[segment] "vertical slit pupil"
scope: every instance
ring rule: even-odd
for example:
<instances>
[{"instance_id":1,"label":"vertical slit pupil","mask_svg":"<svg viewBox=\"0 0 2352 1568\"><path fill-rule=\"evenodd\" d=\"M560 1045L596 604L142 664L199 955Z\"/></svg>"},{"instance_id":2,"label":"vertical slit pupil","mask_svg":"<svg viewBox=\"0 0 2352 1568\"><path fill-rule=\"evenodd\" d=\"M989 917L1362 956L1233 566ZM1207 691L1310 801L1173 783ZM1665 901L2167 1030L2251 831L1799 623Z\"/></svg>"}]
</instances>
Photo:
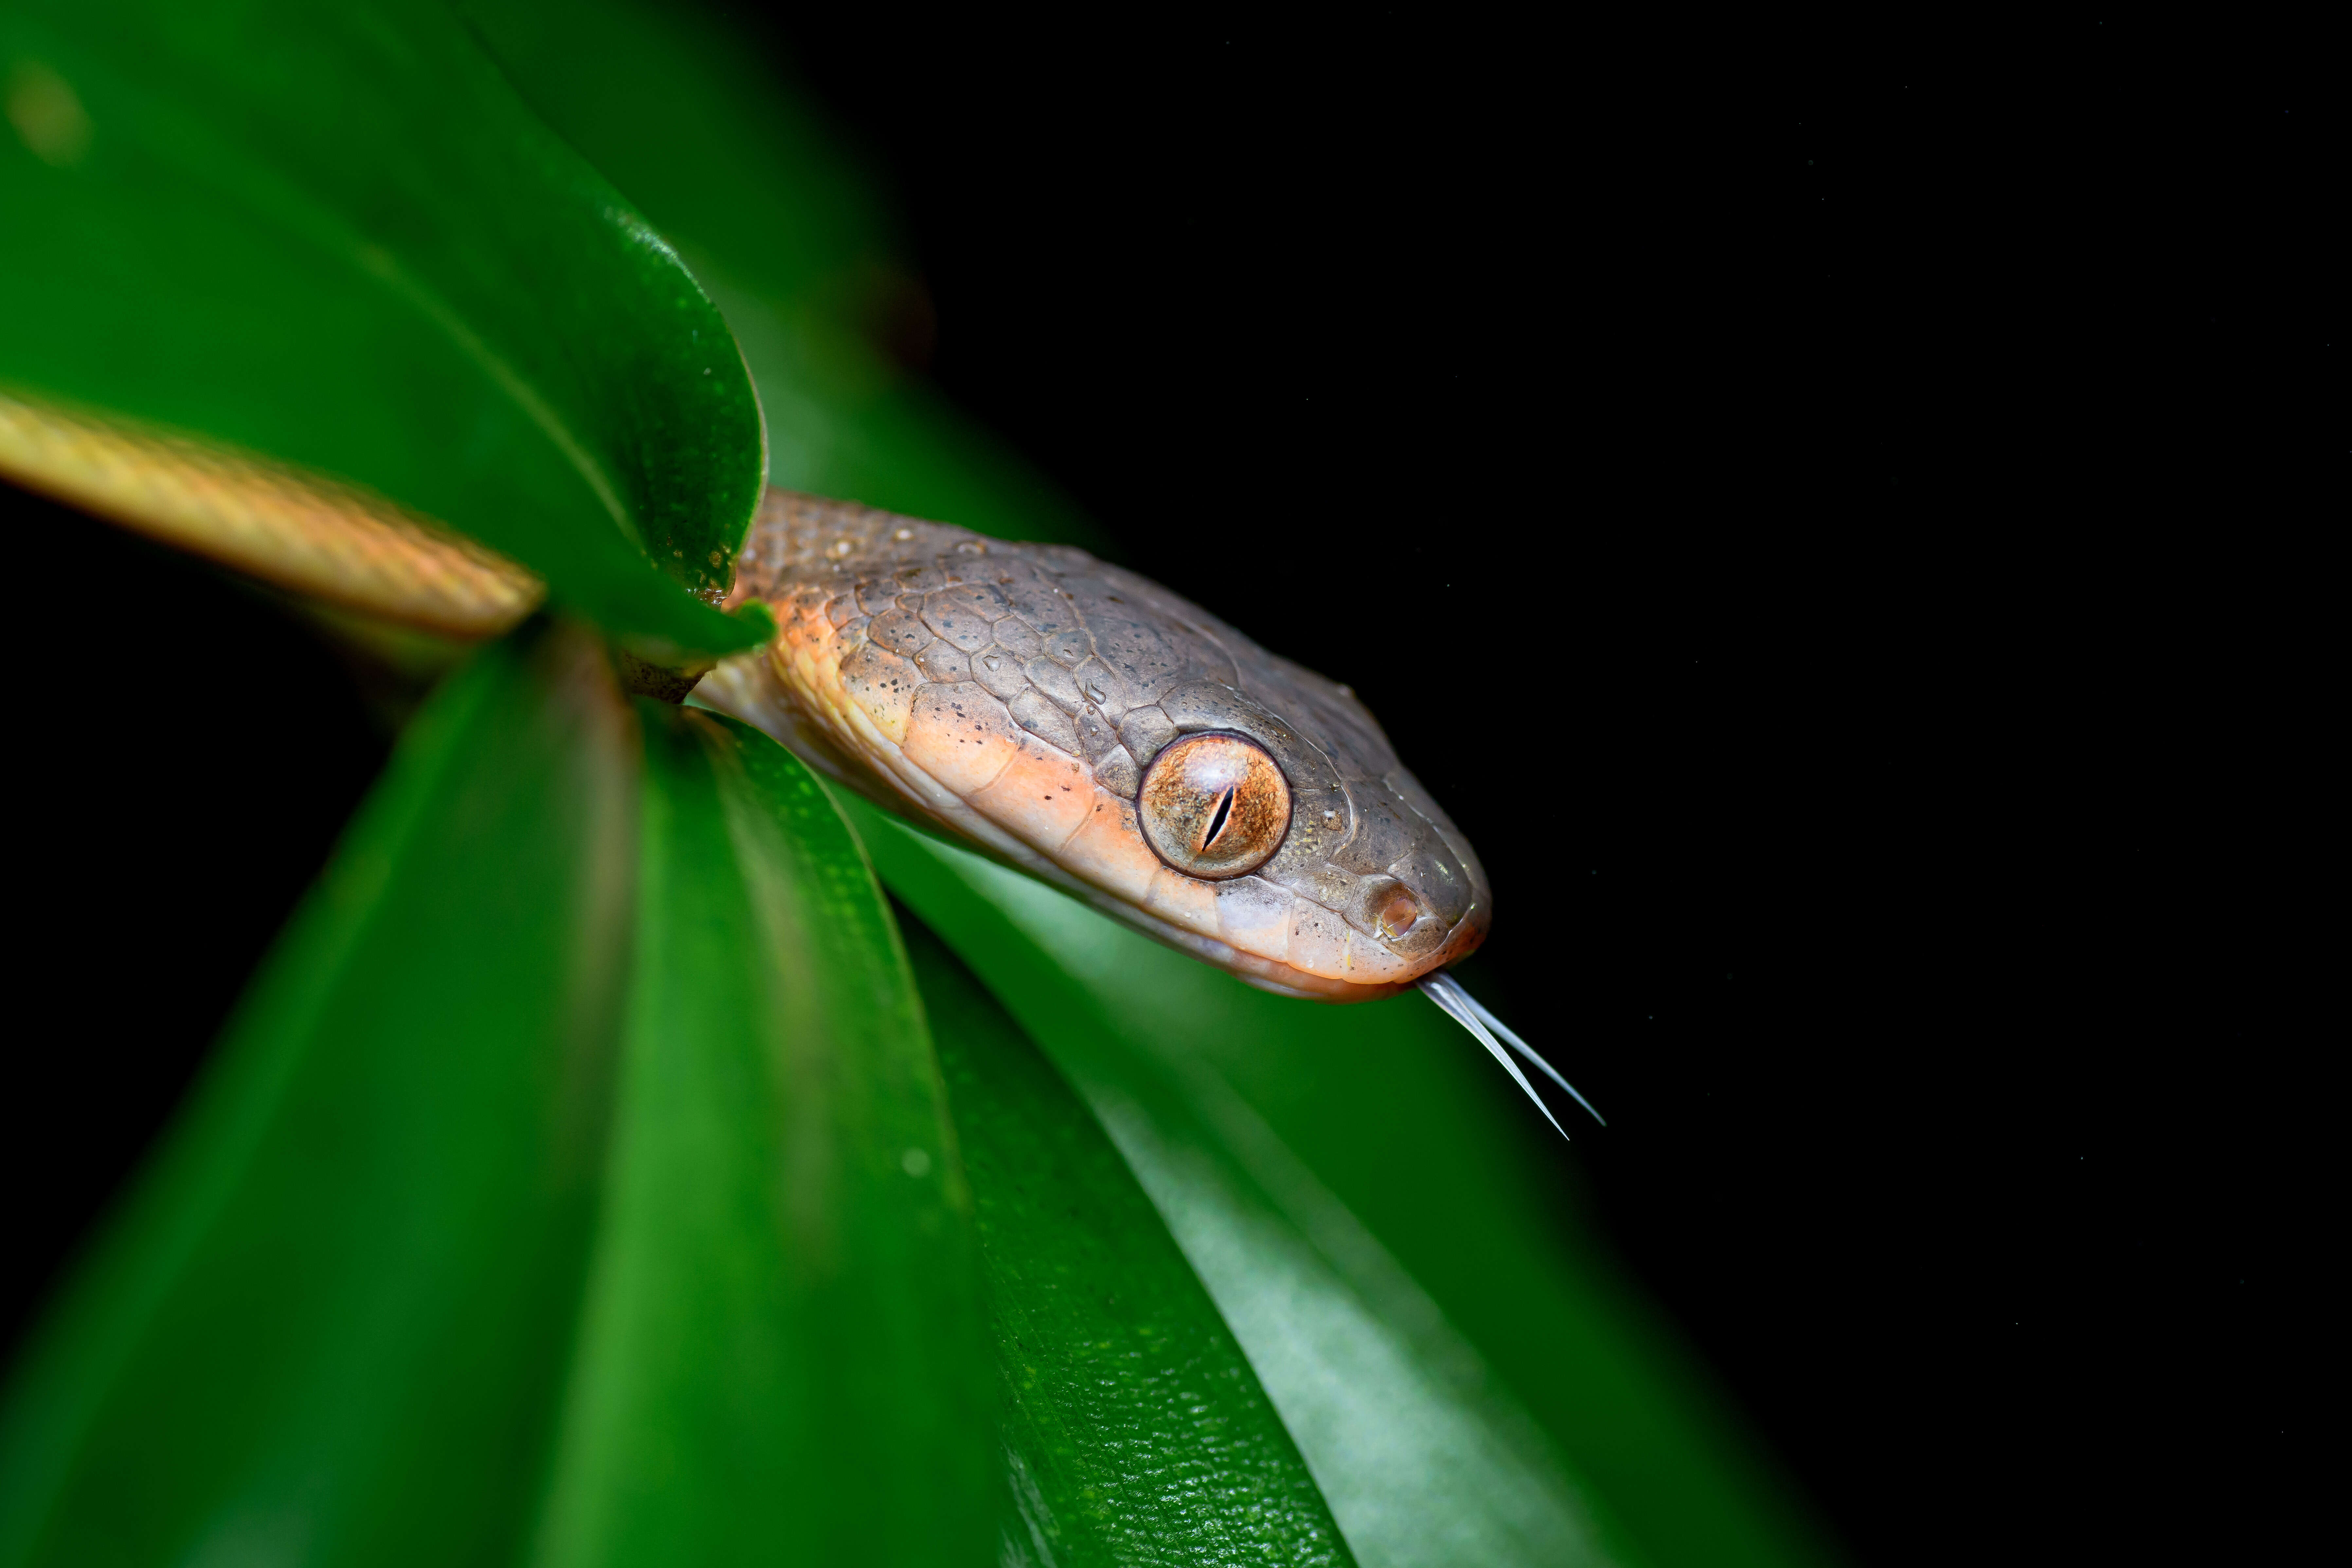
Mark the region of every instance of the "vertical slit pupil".
<instances>
[{"instance_id":1,"label":"vertical slit pupil","mask_svg":"<svg viewBox=\"0 0 2352 1568\"><path fill-rule=\"evenodd\" d=\"M1235 791L1229 787L1220 798L1202 843L1202 848L1204 852L1213 846L1229 821Z\"/></svg>"}]
</instances>

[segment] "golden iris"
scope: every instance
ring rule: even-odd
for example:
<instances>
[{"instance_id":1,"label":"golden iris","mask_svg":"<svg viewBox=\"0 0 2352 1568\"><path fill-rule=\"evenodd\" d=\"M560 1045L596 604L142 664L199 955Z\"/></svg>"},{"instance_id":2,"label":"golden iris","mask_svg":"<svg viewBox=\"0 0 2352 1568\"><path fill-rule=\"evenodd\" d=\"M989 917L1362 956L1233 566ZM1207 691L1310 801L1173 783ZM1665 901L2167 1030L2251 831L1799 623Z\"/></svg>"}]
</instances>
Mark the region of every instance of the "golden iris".
<instances>
[{"instance_id":1,"label":"golden iris","mask_svg":"<svg viewBox=\"0 0 2352 1568\"><path fill-rule=\"evenodd\" d=\"M1291 820L1291 795L1287 781L1270 755L1255 742L1236 734L1212 731L1185 735L1162 749L1143 776L1139 805L1142 830L1156 853L1172 868L1201 879L1214 879L1242 876L1264 864L1281 847Z\"/></svg>"}]
</instances>

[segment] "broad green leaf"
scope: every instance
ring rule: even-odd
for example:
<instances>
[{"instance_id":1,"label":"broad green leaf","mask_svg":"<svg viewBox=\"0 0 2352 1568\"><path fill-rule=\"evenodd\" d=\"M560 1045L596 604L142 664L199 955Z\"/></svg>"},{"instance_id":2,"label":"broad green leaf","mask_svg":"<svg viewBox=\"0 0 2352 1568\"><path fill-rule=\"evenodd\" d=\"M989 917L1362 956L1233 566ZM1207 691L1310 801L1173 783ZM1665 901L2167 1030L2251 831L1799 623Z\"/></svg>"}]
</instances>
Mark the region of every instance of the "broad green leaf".
<instances>
[{"instance_id":1,"label":"broad green leaf","mask_svg":"<svg viewBox=\"0 0 2352 1568\"><path fill-rule=\"evenodd\" d=\"M683 650L725 650L758 640L760 617L729 619L695 598L723 584L761 486L765 455L756 401L723 320L670 250L603 179L526 109L462 24L437 0L26 0L0 14L0 384L26 402L95 411L276 459L372 490L505 552L545 577L556 597L617 631Z\"/></svg>"},{"instance_id":2,"label":"broad green leaf","mask_svg":"<svg viewBox=\"0 0 2352 1568\"><path fill-rule=\"evenodd\" d=\"M1697 1564L1807 1563L1822 1556L1624 1290L1598 1247L1552 1222L1538 1196L1542 1168L1515 1156L1501 1118L1529 1114L1507 1081L1420 997L1340 1008L1265 995L1109 921L1055 891L856 802L851 810L887 883L968 962L1094 1108L1221 1309L1297 1442L1360 1562L1369 1565L1604 1562Z\"/></svg>"},{"instance_id":3,"label":"broad green leaf","mask_svg":"<svg viewBox=\"0 0 2352 1568\"><path fill-rule=\"evenodd\" d=\"M905 932L938 1047L972 1187L1003 1402L1009 1509L997 1562L1024 1568L1184 1560L1336 1564L1351 1561L1321 1497L1214 1305L1101 1128L1015 1024L934 936L918 923Z\"/></svg>"},{"instance_id":4,"label":"broad green leaf","mask_svg":"<svg viewBox=\"0 0 2352 1568\"><path fill-rule=\"evenodd\" d=\"M964 1192L919 1004L872 875L846 826L801 764L766 738L709 714L648 705L637 962L614 1135L608 1197L537 1560L544 1565L747 1562L938 1563L985 1562L993 1522L989 1394Z\"/></svg>"},{"instance_id":5,"label":"broad green leaf","mask_svg":"<svg viewBox=\"0 0 2352 1568\"><path fill-rule=\"evenodd\" d=\"M1102 1113L1236 1329L1284 1415L1363 1562L1477 1560L1444 1531L1473 1512L1540 1559L1572 1560L1597 1541L1611 1557L1668 1563L1809 1561L1818 1553L1683 1358L1596 1246L1559 1223L1543 1189L1559 1173L1528 1158L1506 1119L1529 1114L1489 1064L1418 998L1339 1010L1265 997L1097 920L1056 896L976 861L950 879L893 843L902 826L852 805L892 889L935 921ZM774 106L788 90L744 64L759 57L716 26L636 0L551 9L541 0L467 0L522 91L674 238L729 316L761 388L777 482L962 522L1004 536L1102 545L1067 507L855 340L840 277L886 241L871 210L842 197L822 128ZM727 205L723 186L691 171L751 163L759 218ZM528 47L552 14L578 47L570 57ZM753 222L798 230L790 247L745 238ZM1383 1387L1396 1397L1317 1404L1329 1396Z\"/></svg>"},{"instance_id":6,"label":"broad green leaf","mask_svg":"<svg viewBox=\"0 0 2352 1568\"><path fill-rule=\"evenodd\" d=\"M595 1221L631 923L635 757L630 716L591 641L558 635L488 650L425 709L245 1003L187 1109L17 1367L0 1415L0 1563L450 1563L509 1559L526 1538ZM76 748L114 765L152 766L132 732L86 716Z\"/></svg>"},{"instance_id":7,"label":"broad green leaf","mask_svg":"<svg viewBox=\"0 0 2352 1568\"><path fill-rule=\"evenodd\" d=\"M762 38L730 28L704 6L625 0L462 0L461 7L530 104L630 197L686 258L732 327L761 393L773 483L924 517L949 519L1001 537L1060 541L1105 551L1108 542L1052 485L877 352L859 332L859 311L875 289L906 283L876 207L834 140L772 73Z\"/></svg>"},{"instance_id":8,"label":"broad green leaf","mask_svg":"<svg viewBox=\"0 0 2352 1568\"><path fill-rule=\"evenodd\" d=\"M918 997L870 868L828 797L773 743L709 716L624 702L591 635L539 629L486 649L431 701L247 1000L187 1111L49 1316L0 1402L0 1563L712 1563L770 1558L885 1563L983 1561L996 1523L993 1408L966 1195Z\"/></svg>"}]
</instances>

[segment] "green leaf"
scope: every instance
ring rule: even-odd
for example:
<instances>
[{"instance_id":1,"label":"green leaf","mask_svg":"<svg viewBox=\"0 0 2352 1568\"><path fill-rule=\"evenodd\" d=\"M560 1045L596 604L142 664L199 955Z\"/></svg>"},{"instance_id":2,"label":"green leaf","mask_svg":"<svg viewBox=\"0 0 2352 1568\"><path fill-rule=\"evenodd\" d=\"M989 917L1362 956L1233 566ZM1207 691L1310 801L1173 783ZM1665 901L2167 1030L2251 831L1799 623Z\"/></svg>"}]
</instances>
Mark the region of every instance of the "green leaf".
<instances>
[{"instance_id":1,"label":"green leaf","mask_svg":"<svg viewBox=\"0 0 2352 1568\"><path fill-rule=\"evenodd\" d=\"M965 1195L918 1000L870 869L832 804L781 748L709 716L624 703L593 637L538 630L486 650L431 701L246 1003L188 1109L39 1331L0 1405L0 1563L240 1562L451 1563L980 1562L994 1530L991 1384Z\"/></svg>"},{"instance_id":2,"label":"green leaf","mask_svg":"<svg viewBox=\"0 0 2352 1568\"><path fill-rule=\"evenodd\" d=\"M1010 1017L930 931L910 923L905 934L936 1040L975 1198L1003 1404L1010 1510L997 1562L1013 1566L1172 1561L1207 1550L1216 1561L1337 1565L1352 1562L1301 1458L1208 1295L1101 1128Z\"/></svg>"},{"instance_id":3,"label":"green leaf","mask_svg":"<svg viewBox=\"0 0 2352 1568\"><path fill-rule=\"evenodd\" d=\"M635 761L631 722L593 643L562 636L489 649L427 707L251 992L193 1100L16 1371L0 1422L0 1563L274 1561L399 1563L496 1560L524 1542L595 1218L631 922ZM122 763L143 763L135 737L121 736Z\"/></svg>"},{"instance_id":4,"label":"green leaf","mask_svg":"<svg viewBox=\"0 0 2352 1568\"><path fill-rule=\"evenodd\" d=\"M1107 552L1113 548L1057 489L874 349L860 328L879 290L915 286L891 249L886 226L825 126L801 109L774 74L765 39L728 27L706 8L625 0L462 0L462 8L530 104L629 195L677 247L725 313L761 392L773 483L962 524L1000 537L1065 542Z\"/></svg>"},{"instance_id":5,"label":"green leaf","mask_svg":"<svg viewBox=\"0 0 2352 1568\"><path fill-rule=\"evenodd\" d=\"M648 753L637 964L604 1218L541 1549L548 1565L782 1560L818 1563L982 1563L989 1548L995 1458L987 1440L990 1403L964 1191L919 1005L872 876L845 823L801 764L766 738L711 715L641 703Z\"/></svg>"},{"instance_id":6,"label":"green leaf","mask_svg":"<svg viewBox=\"0 0 2352 1568\"><path fill-rule=\"evenodd\" d=\"M259 990L194 1108L40 1339L0 1411L0 1563L278 1554L386 1561L694 1559L791 1551L817 1561L979 1560L988 1542L985 1378L955 1158L887 923L855 849L792 764L717 721L647 710L642 755L593 654L560 637L495 650L436 703ZM867 811L858 820L886 871L1076 1088L1129 1172L1118 1180L1060 1090L925 959L973 1151L990 1309L1054 1356L1006 1363L1007 1444L1030 1510L1003 1545L1115 1559L1150 1531L1319 1552L1314 1510L1235 1377L1202 1446L1159 1470L1089 1436L1095 1424L1152 1430L1152 1398L1088 1351L1190 1339L1195 1367L1248 1366L1361 1563L1801 1563L1813 1550L1597 1247L1544 1199L1561 1173L1514 1134L1512 1090L1417 998L1339 1010L1265 997L971 857ZM0 381L233 441L372 485L523 557L612 627L709 648L740 641L628 547L732 546L750 423L701 350L709 301L430 5L216 4L16 7L0 17L0 210L31 216L0 252ZM1089 540L1067 507L858 340L854 300L879 232L806 121L770 110L723 34L626 0L588 0L569 56L500 29L512 0L474 7L520 89L677 239L732 321L762 386L780 479L1017 536ZM1202 1326L1202 1287L1233 1338Z\"/></svg>"},{"instance_id":7,"label":"green leaf","mask_svg":"<svg viewBox=\"0 0 2352 1568\"><path fill-rule=\"evenodd\" d=\"M95 409L223 442L366 487L502 550L546 576L556 596L615 630L686 649L725 650L758 640L761 618L728 619L690 595L721 585L760 493L765 458L756 401L723 320L670 250L604 180L525 108L464 26L435 0L255 1L34 0L0 13L0 380L28 399Z\"/></svg>"},{"instance_id":8,"label":"green leaf","mask_svg":"<svg viewBox=\"0 0 2352 1568\"><path fill-rule=\"evenodd\" d=\"M887 263L891 242L878 204L800 95L777 78L772 38L730 24L702 4L652 5L625 0L458 0L455 7L483 41L533 110L636 202L673 241L684 237L707 253L754 260L761 287L783 300L814 298L853 287L862 269Z\"/></svg>"},{"instance_id":9,"label":"green leaf","mask_svg":"<svg viewBox=\"0 0 2352 1568\"><path fill-rule=\"evenodd\" d=\"M1104 1118L1237 1331L1363 1563L1569 1560L1591 1550L1625 1561L1701 1563L1814 1561L1821 1552L1650 1309L1630 1295L1602 1247L1557 1214L1559 1165L1533 1156L1511 1120L1530 1114L1489 1063L1418 997L1339 1010L1263 996L1102 921L1045 889L953 851L851 803L887 879L979 972ZM777 481L961 522L1006 537L1102 543L1058 497L858 341L847 274L887 267L886 232L870 207L845 196L821 127L776 102L790 94L751 64L760 53L716 24L634 0L552 8L542 0L466 0L522 91L671 236L730 318L761 388ZM702 170L756 168L736 203Z\"/></svg>"},{"instance_id":10,"label":"green leaf","mask_svg":"<svg viewBox=\"0 0 2352 1568\"><path fill-rule=\"evenodd\" d=\"M1545 1213L1543 1167L1523 1157L1505 1119L1530 1113L1475 1047L1418 996L1342 1008L1267 995L1132 932L1042 885L856 802L850 809L887 883L968 962L1095 1110L1230 1323L1360 1561L1368 1565L1602 1562L1705 1564L1808 1563L1822 1556L1622 1285L1600 1246Z\"/></svg>"}]
</instances>

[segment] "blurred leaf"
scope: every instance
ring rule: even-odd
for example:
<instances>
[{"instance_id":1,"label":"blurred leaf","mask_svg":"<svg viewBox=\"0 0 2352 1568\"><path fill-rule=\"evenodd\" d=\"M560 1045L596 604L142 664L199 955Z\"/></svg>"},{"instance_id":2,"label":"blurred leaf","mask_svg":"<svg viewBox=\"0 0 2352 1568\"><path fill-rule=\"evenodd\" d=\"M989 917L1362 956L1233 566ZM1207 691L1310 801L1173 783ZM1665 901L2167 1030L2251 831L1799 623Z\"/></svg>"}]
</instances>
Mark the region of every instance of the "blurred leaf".
<instances>
[{"instance_id":1,"label":"blurred leaf","mask_svg":"<svg viewBox=\"0 0 2352 1568\"><path fill-rule=\"evenodd\" d=\"M1048 481L954 411L873 343L870 317L898 296L920 300L920 282L892 252L885 227L838 142L778 79L773 40L723 22L706 6L616 0L461 0L461 6L530 104L629 195L683 255L727 316L759 386L769 433L771 479L780 485L956 522L1004 538L1060 541L1115 553L1114 548Z\"/></svg>"},{"instance_id":2,"label":"blurred leaf","mask_svg":"<svg viewBox=\"0 0 2352 1568\"><path fill-rule=\"evenodd\" d=\"M638 915L638 981L631 1003L608 1197L540 1554L546 1564L788 1561L891 1563L983 1563L990 1544L996 1459L988 1442L990 1399L964 1191L919 1007L879 893L849 829L800 763L765 737L709 714L640 703L648 758Z\"/></svg>"},{"instance_id":3,"label":"blurred leaf","mask_svg":"<svg viewBox=\"0 0 2352 1568\"><path fill-rule=\"evenodd\" d=\"M1212 1300L1101 1128L1014 1023L929 931L912 923L905 936L936 1040L976 1202L990 1317L995 1341L1012 1509L998 1562L1012 1565L1160 1562L1209 1553L1213 1561L1337 1564L1351 1561L1315 1484Z\"/></svg>"},{"instance_id":4,"label":"blurred leaf","mask_svg":"<svg viewBox=\"0 0 2352 1568\"><path fill-rule=\"evenodd\" d=\"M994 1524L990 1380L965 1195L918 1000L869 868L833 805L782 749L716 719L645 704L635 721L585 633L537 631L487 649L430 703L246 1003L187 1110L46 1321L0 1405L0 1563L725 1563L783 1552L819 1562L982 1562Z\"/></svg>"},{"instance_id":5,"label":"blurred leaf","mask_svg":"<svg viewBox=\"0 0 2352 1568\"><path fill-rule=\"evenodd\" d=\"M1533 1114L1460 1032L1417 995L1342 1008L1267 995L1134 933L1036 882L854 801L849 808L887 883L968 962L1095 1110L1224 1314L1363 1564L1510 1563L1800 1563L1822 1557L1616 1277L1601 1247L1544 1210L1545 1168L1508 1120Z\"/></svg>"},{"instance_id":6,"label":"blurred leaf","mask_svg":"<svg viewBox=\"0 0 2352 1568\"><path fill-rule=\"evenodd\" d=\"M255 453L363 487L467 533L540 572L556 595L614 629L687 649L725 650L758 640L759 618L730 620L688 595L721 584L757 501L764 462L756 402L722 319L669 250L604 181L525 109L464 27L436 1L28 0L0 13L0 380L26 402L96 410Z\"/></svg>"},{"instance_id":7,"label":"blurred leaf","mask_svg":"<svg viewBox=\"0 0 2352 1568\"><path fill-rule=\"evenodd\" d=\"M47 1331L0 1415L0 1562L268 1554L396 1560L701 1558L784 1548L829 1563L983 1552L990 1521L959 1173L899 963L867 876L794 765L716 720L647 710L642 838L627 805L638 767L601 663L562 638L493 653L436 703L269 975L184 1127ZM1504 1082L1418 998L1341 1010L1263 996L993 866L852 803L887 878L972 968L1087 1103L1160 1217L1151 1230L1063 1092L934 954L921 971L946 1026L982 1206L988 1303L1026 1358L1004 1363L1012 1473L1030 1508L1010 1549L1117 1560L1153 1531L1319 1552L1302 1461L1361 1563L1803 1563L1814 1553L1591 1240L1555 1206L1562 1169ZM649 527L636 496L697 493L740 527L725 452L674 493L660 483L693 384L708 305L611 195L527 116L433 8L375 6L10 11L0 22L11 142L0 139L0 199L35 221L1 258L0 377L356 479L511 550L614 626L688 643L607 521ZM478 0L470 9L523 91L687 248L761 380L781 480L1021 537L1092 540L1054 492L952 417L861 335L857 300L879 233L810 122L777 110L721 32L627 0L570 8ZM1161 1386L1090 1354L1167 1331L1228 1401L1163 1470L1098 1428L1151 1429ZM1278 1454L1231 1356L1236 1343L1299 1455ZM1171 1237L1234 1337L1211 1333L1163 1238ZM19 300L79 318L26 324Z\"/></svg>"},{"instance_id":8,"label":"blurred leaf","mask_svg":"<svg viewBox=\"0 0 2352 1568\"><path fill-rule=\"evenodd\" d=\"M189 1105L17 1368L0 1422L0 1563L270 1561L440 1563L510 1557L526 1536L594 1224L630 929L635 763L629 716L592 643L559 634L528 647L493 646L427 707L247 997ZM143 760L128 739L115 742L126 765Z\"/></svg>"},{"instance_id":9,"label":"blurred leaf","mask_svg":"<svg viewBox=\"0 0 2352 1568\"><path fill-rule=\"evenodd\" d=\"M457 0L456 10L478 35L528 102L675 240L684 237L713 254L757 260L760 286L782 299L814 298L853 282L860 268L886 262L891 247L877 201L835 140L779 77L772 40L737 16L724 19L701 4L647 5L628 0Z\"/></svg>"},{"instance_id":10,"label":"blurred leaf","mask_svg":"<svg viewBox=\"0 0 2352 1568\"><path fill-rule=\"evenodd\" d=\"M1419 997L1338 1010L1263 995L852 801L885 879L971 963L1102 1116L1241 1339L1362 1562L1569 1561L1601 1548L1617 1560L1697 1563L1814 1561L1819 1552L1643 1305L1626 1297L1604 1252L1556 1211L1563 1168L1507 1081ZM1068 507L861 341L848 271L874 272L886 234L870 208L838 195L842 156L810 119L781 110L757 46L698 13L624 0L553 10L541 0L466 0L526 96L645 206L726 310L762 390L776 481L959 522L1003 536L1103 544ZM551 15L581 18L576 55L530 46ZM699 171L748 164L758 171L740 206Z\"/></svg>"}]
</instances>

